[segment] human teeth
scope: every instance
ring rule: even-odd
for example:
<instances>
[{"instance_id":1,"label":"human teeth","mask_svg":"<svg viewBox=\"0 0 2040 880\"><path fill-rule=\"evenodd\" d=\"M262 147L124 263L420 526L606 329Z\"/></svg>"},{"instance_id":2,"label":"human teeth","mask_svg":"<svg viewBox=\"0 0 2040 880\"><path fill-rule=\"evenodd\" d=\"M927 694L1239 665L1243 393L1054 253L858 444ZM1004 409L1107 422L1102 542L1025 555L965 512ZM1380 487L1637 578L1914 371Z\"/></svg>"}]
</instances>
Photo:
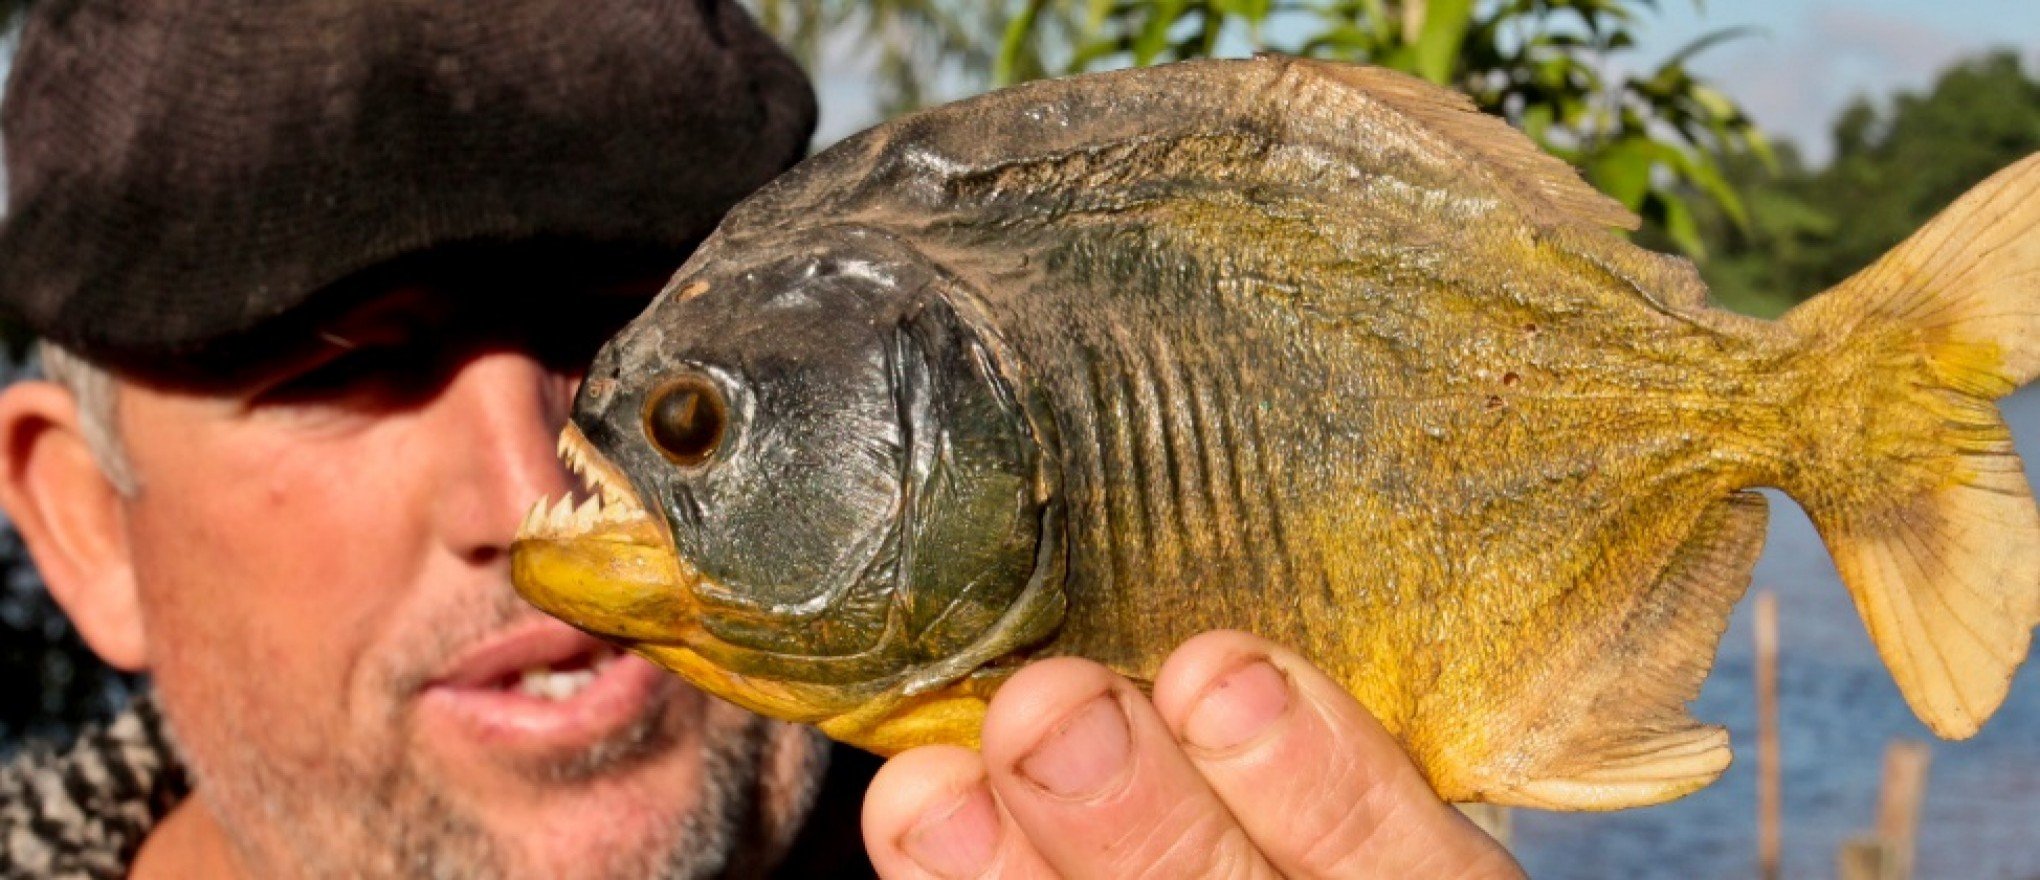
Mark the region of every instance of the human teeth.
<instances>
[{"instance_id":1,"label":"human teeth","mask_svg":"<svg viewBox=\"0 0 2040 880\"><path fill-rule=\"evenodd\" d=\"M597 677L597 669L586 669L569 672L559 672L542 669L531 669L523 672L519 682L519 690L529 696L556 701L563 701L574 697Z\"/></svg>"}]
</instances>

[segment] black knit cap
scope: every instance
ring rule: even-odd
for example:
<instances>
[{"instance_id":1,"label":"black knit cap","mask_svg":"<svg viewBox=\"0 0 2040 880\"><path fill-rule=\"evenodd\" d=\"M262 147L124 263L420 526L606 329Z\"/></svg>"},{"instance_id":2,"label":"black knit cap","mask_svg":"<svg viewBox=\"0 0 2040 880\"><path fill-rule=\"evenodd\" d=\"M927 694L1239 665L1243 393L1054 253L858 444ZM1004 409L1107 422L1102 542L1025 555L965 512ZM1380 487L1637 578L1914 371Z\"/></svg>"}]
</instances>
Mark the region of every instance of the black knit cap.
<instances>
[{"instance_id":1,"label":"black knit cap","mask_svg":"<svg viewBox=\"0 0 2040 880\"><path fill-rule=\"evenodd\" d=\"M344 279L393 259L448 246L539 240L671 255L705 235L729 205L801 157L814 124L814 96L799 68L732 2L701 0L48 0L31 6L1 112L9 204L0 236L0 303L31 330L98 361L131 366L227 358L260 348L258 338Z\"/></svg>"}]
</instances>

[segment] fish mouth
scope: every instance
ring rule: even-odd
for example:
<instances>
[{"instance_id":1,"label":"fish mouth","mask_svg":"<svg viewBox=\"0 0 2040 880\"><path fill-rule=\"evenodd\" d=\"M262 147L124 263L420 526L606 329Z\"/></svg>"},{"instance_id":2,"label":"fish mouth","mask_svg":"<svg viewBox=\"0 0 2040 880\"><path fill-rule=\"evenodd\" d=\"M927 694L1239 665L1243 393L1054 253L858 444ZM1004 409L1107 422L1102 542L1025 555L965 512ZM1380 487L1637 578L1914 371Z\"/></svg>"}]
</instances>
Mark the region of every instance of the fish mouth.
<instances>
[{"instance_id":1,"label":"fish mouth","mask_svg":"<svg viewBox=\"0 0 2040 880\"><path fill-rule=\"evenodd\" d=\"M578 427L569 423L561 433L556 450L558 457L582 483L582 491L571 491L556 499L542 495L528 511L517 532L516 540L567 540L588 539L636 541L642 537L643 526L649 526L662 542L665 537L619 470L589 443Z\"/></svg>"},{"instance_id":2,"label":"fish mouth","mask_svg":"<svg viewBox=\"0 0 2040 880\"><path fill-rule=\"evenodd\" d=\"M730 649L706 629L698 590L714 584L682 558L661 521L647 510L618 468L595 449L571 423L560 436L559 457L584 483L583 491L540 499L527 514L511 546L512 581L520 596L540 610L585 632L618 645L680 675L699 688L757 713L809 723L835 715L862 698L844 699L840 687L779 681L739 673L726 666Z\"/></svg>"},{"instance_id":3,"label":"fish mouth","mask_svg":"<svg viewBox=\"0 0 2040 880\"><path fill-rule=\"evenodd\" d=\"M700 607L693 597L702 575L681 559L662 523L649 512L620 470L590 444L578 428L569 423L559 439L558 456L582 482L582 488L556 498L541 497L526 515L511 546L512 581L519 594L537 608L593 635L621 643L676 643L699 631Z\"/></svg>"}]
</instances>

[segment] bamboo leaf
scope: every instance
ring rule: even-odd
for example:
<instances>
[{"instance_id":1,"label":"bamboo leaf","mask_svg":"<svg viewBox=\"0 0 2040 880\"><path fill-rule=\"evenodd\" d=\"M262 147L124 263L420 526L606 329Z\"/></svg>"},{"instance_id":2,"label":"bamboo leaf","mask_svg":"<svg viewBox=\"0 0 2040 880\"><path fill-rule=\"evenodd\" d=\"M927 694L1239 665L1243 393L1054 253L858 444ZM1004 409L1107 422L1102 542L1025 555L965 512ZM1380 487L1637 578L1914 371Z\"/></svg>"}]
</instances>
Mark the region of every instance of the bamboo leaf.
<instances>
[{"instance_id":1,"label":"bamboo leaf","mask_svg":"<svg viewBox=\"0 0 2040 880\"><path fill-rule=\"evenodd\" d=\"M1588 176L1597 188L1631 209L1639 208L1650 191L1651 171L1656 162L1654 145L1638 138L1618 142L1600 151L1588 168Z\"/></svg>"},{"instance_id":2,"label":"bamboo leaf","mask_svg":"<svg viewBox=\"0 0 2040 880\"><path fill-rule=\"evenodd\" d=\"M1682 66L1698 53L1725 42L1745 37L1762 35L1766 33L1764 29L1751 26L1738 26L1711 31L1689 42L1675 51L1662 63L1660 67L1669 67Z\"/></svg>"},{"instance_id":3,"label":"bamboo leaf","mask_svg":"<svg viewBox=\"0 0 2040 880\"><path fill-rule=\"evenodd\" d=\"M1180 18L1187 0L1158 0L1146 11L1147 19L1132 43L1133 63L1137 66L1146 66L1153 63L1168 44L1169 33Z\"/></svg>"},{"instance_id":4,"label":"bamboo leaf","mask_svg":"<svg viewBox=\"0 0 2040 880\"><path fill-rule=\"evenodd\" d=\"M1662 202L1662 218L1667 236L1684 252L1697 260L1705 261L1707 254L1707 249L1690 207L1682 199L1670 198Z\"/></svg>"},{"instance_id":5,"label":"bamboo leaf","mask_svg":"<svg viewBox=\"0 0 2040 880\"><path fill-rule=\"evenodd\" d=\"M993 75L995 85L1009 85L1019 81L1016 72L1020 65L1020 59L1025 47L1034 33L1042 11L1048 0L1029 0L1019 15L1015 16L1005 29Z\"/></svg>"},{"instance_id":6,"label":"bamboo leaf","mask_svg":"<svg viewBox=\"0 0 2040 880\"><path fill-rule=\"evenodd\" d=\"M1473 0L1428 0L1414 55L1415 73L1437 84L1449 84L1453 77L1473 12Z\"/></svg>"}]
</instances>

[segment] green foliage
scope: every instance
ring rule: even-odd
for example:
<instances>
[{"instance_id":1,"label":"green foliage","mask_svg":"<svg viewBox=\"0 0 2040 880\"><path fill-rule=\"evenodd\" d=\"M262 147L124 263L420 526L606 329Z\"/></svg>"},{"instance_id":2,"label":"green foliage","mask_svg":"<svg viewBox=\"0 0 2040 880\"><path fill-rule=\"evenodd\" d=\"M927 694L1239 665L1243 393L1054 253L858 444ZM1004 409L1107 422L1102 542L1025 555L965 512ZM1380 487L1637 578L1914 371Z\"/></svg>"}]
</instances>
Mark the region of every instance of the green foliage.
<instances>
[{"instance_id":1,"label":"green foliage","mask_svg":"<svg viewBox=\"0 0 2040 880\"><path fill-rule=\"evenodd\" d=\"M1745 194L1750 222L1745 224L1713 212L1702 213L1697 224L1717 256L1702 267L1718 299L1729 307L1769 316L1836 283L1874 260L1983 178L2040 148L2040 81L2022 69L2016 53L2004 52L1971 59L1945 70L1925 94L1902 94L1879 106L1860 99L1841 113L1832 127L1836 154L1825 168L1809 169L1788 149L1772 169L1734 159L1726 163L1727 179Z\"/></svg>"},{"instance_id":2,"label":"green foliage","mask_svg":"<svg viewBox=\"0 0 2040 880\"><path fill-rule=\"evenodd\" d=\"M1694 202L1735 220L1744 216L1740 197L1720 174L1717 157L1750 152L1768 159L1766 143L1734 101L1690 75L1689 58L1735 32L1709 34L1643 74L1622 72L1621 55L1634 46L1640 13L1655 7L1657 0L1004 0L990 3L961 0L754 0L766 25L812 62L823 31L853 28L859 44L877 44L888 111L910 108L923 92L916 77L949 76L965 92L1053 75L1258 51L1365 62L1394 67L1463 90L1485 110L1503 115L1660 229L1675 246L1702 255Z\"/></svg>"},{"instance_id":3,"label":"green foliage","mask_svg":"<svg viewBox=\"0 0 2040 880\"><path fill-rule=\"evenodd\" d=\"M879 76L880 110L889 116L914 109L928 102L929 88L948 76L970 90L979 89L998 58L999 37L1016 17L1015 3L963 0L747 0L760 23L812 71L827 50L871 53ZM1023 77L1040 76L1042 71L1021 67Z\"/></svg>"},{"instance_id":4,"label":"green foliage","mask_svg":"<svg viewBox=\"0 0 2040 880\"><path fill-rule=\"evenodd\" d=\"M1720 174L1717 157L1749 152L1768 160L1768 145L1736 103L1693 76L1686 65L1693 55L1736 34L1727 30L1703 36L1645 74L1622 73L1617 58L1634 46L1640 11L1655 6L1655 0L1088 0L1081 40L1060 67L1065 73L1213 55L1231 35L1248 49L1371 63L1403 70L1468 93L1482 109L1505 116L1549 150L1581 168L1591 181L1660 228L1672 243L1695 256L1705 253L1691 202L1703 201L1738 221L1745 215L1739 195ZM1049 15L1040 9L1009 24L1006 55L1050 56L1057 46L1029 32Z\"/></svg>"}]
</instances>

